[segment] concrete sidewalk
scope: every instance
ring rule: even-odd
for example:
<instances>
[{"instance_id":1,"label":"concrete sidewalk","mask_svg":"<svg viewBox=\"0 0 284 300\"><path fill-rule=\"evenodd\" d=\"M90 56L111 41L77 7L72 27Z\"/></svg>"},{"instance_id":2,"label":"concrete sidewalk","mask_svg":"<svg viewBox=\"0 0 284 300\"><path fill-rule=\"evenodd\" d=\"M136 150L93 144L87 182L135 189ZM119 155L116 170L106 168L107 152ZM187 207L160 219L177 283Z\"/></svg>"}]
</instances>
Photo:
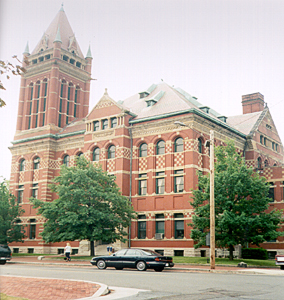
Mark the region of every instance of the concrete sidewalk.
<instances>
[{"instance_id":1,"label":"concrete sidewalk","mask_svg":"<svg viewBox=\"0 0 284 300\"><path fill-rule=\"evenodd\" d=\"M80 299L94 299L104 295L103 299L121 299L128 296L136 294L141 290L133 289L117 288L113 287L111 288L112 292L108 296L109 289L106 285L99 283L81 281L43 278L19 277L12 276L1 276L1 292L8 295L26 298L30 300L47 300L51 299L55 300ZM210 271L210 266L206 265L194 265L178 264L173 268L169 268L164 271L173 270L176 272L205 272L235 274L252 274L265 275L284 276L284 271L277 268L243 268L228 266L216 266L216 269ZM71 267L81 266L87 268L96 268L87 261L77 260L73 257L71 262L66 262L62 256L55 257L47 256L40 260L35 256L25 256L21 257L13 257L11 261L6 264L14 264L57 265Z\"/></svg>"}]
</instances>

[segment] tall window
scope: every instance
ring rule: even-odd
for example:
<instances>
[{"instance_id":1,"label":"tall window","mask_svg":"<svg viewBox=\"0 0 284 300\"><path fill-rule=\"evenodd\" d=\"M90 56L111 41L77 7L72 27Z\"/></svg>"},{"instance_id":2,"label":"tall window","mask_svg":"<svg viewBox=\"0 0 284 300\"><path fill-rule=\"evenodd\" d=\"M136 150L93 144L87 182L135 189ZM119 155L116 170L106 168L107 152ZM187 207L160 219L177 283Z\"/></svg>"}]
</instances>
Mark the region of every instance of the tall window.
<instances>
[{"instance_id":1,"label":"tall window","mask_svg":"<svg viewBox=\"0 0 284 300\"><path fill-rule=\"evenodd\" d=\"M35 123L35 128L38 127L38 119L39 107L40 91L40 82L39 80L36 84L36 95L35 104L36 108Z\"/></svg>"},{"instance_id":2,"label":"tall window","mask_svg":"<svg viewBox=\"0 0 284 300\"><path fill-rule=\"evenodd\" d=\"M175 225L175 239L183 239L184 237L184 221L183 219L184 217L182 213L176 213L175 215L174 213Z\"/></svg>"},{"instance_id":3,"label":"tall window","mask_svg":"<svg viewBox=\"0 0 284 300\"><path fill-rule=\"evenodd\" d=\"M93 159L91 160L95 161L99 161L100 151L100 150L98 147L94 149L93 152Z\"/></svg>"},{"instance_id":4,"label":"tall window","mask_svg":"<svg viewBox=\"0 0 284 300\"><path fill-rule=\"evenodd\" d=\"M18 190L18 197L17 202L20 203L18 204L23 203L23 198L24 186L23 185L19 185Z\"/></svg>"},{"instance_id":5,"label":"tall window","mask_svg":"<svg viewBox=\"0 0 284 300\"><path fill-rule=\"evenodd\" d=\"M33 84L31 84L29 89L30 95L30 99L29 114L28 129L32 128L31 127L31 123L32 107L33 91Z\"/></svg>"},{"instance_id":6,"label":"tall window","mask_svg":"<svg viewBox=\"0 0 284 300\"><path fill-rule=\"evenodd\" d=\"M115 147L116 146L112 145L108 148L108 158L111 159L115 158Z\"/></svg>"},{"instance_id":7,"label":"tall window","mask_svg":"<svg viewBox=\"0 0 284 300\"><path fill-rule=\"evenodd\" d=\"M176 193L185 191L184 190L184 181L183 170L175 170L174 173L174 192Z\"/></svg>"},{"instance_id":8,"label":"tall window","mask_svg":"<svg viewBox=\"0 0 284 300\"><path fill-rule=\"evenodd\" d=\"M66 81L64 80L62 80L60 92L60 96L59 109L58 127L61 127L61 121L63 109L63 95L66 93L64 93Z\"/></svg>"},{"instance_id":9,"label":"tall window","mask_svg":"<svg viewBox=\"0 0 284 300\"><path fill-rule=\"evenodd\" d=\"M36 183L37 184L33 184L32 193L32 197L38 199L38 184Z\"/></svg>"},{"instance_id":10,"label":"tall window","mask_svg":"<svg viewBox=\"0 0 284 300\"><path fill-rule=\"evenodd\" d=\"M75 91L74 104L74 118L78 117L77 116L77 107L78 99L79 91L80 87L78 86L77 86Z\"/></svg>"},{"instance_id":11,"label":"tall window","mask_svg":"<svg viewBox=\"0 0 284 300\"><path fill-rule=\"evenodd\" d=\"M30 219L30 226L29 235L29 239L35 239L36 235L36 219Z\"/></svg>"},{"instance_id":12,"label":"tall window","mask_svg":"<svg viewBox=\"0 0 284 300\"><path fill-rule=\"evenodd\" d=\"M44 79L44 86L43 84L44 92L43 107L43 111L42 126L46 125L45 124L45 120L46 106L46 104L47 90L48 82L47 84L47 79Z\"/></svg>"},{"instance_id":13,"label":"tall window","mask_svg":"<svg viewBox=\"0 0 284 300\"><path fill-rule=\"evenodd\" d=\"M145 239L146 237L146 215L138 215L138 239Z\"/></svg>"},{"instance_id":14,"label":"tall window","mask_svg":"<svg viewBox=\"0 0 284 300\"><path fill-rule=\"evenodd\" d=\"M162 140L161 140L157 143L156 148L156 154L158 155L165 154L165 142Z\"/></svg>"},{"instance_id":15,"label":"tall window","mask_svg":"<svg viewBox=\"0 0 284 300\"><path fill-rule=\"evenodd\" d=\"M260 139L260 143L263 144L263 136L261 134Z\"/></svg>"},{"instance_id":16,"label":"tall window","mask_svg":"<svg viewBox=\"0 0 284 300\"><path fill-rule=\"evenodd\" d=\"M20 162L20 169L19 167L20 171L25 171L25 161L23 158Z\"/></svg>"},{"instance_id":17,"label":"tall window","mask_svg":"<svg viewBox=\"0 0 284 300\"><path fill-rule=\"evenodd\" d=\"M157 172L156 175L156 194L163 194L165 190L165 172Z\"/></svg>"},{"instance_id":18,"label":"tall window","mask_svg":"<svg viewBox=\"0 0 284 300\"><path fill-rule=\"evenodd\" d=\"M158 214L155 216L156 222L156 235L157 233L160 234L164 234L165 230L164 229L164 214Z\"/></svg>"},{"instance_id":19,"label":"tall window","mask_svg":"<svg viewBox=\"0 0 284 300\"><path fill-rule=\"evenodd\" d=\"M177 152L183 152L184 150L184 143L183 138L180 137L176 139L174 145L174 151Z\"/></svg>"},{"instance_id":20,"label":"tall window","mask_svg":"<svg viewBox=\"0 0 284 300\"><path fill-rule=\"evenodd\" d=\"M111 118L111 128L113 128L117 126L117 118L115 117L113 118Z\"/></svg>"},{"instance_id":21,"label":"tall window","mask_svg":"<svg viewBox=\"0 0 284 300\"><path fill-rule=\"evenodd\" d=\"M198 140L198 152L201 153L202 153L202 140L200 137Z\"/></svg>"},{"instance_id":22,"label":"tall window","mask_svg":"<svg viewBox=\"0 0 284 300\"><path fill-rule=\"evenodd\" d=\"M267 146L267 139L268 138L264 137L264 145Z\"/></svg>"},{"instance_id":23,"label":"tall window","mask_svg":"<svg viewBox=\"0 0 284 300\"><path fill-rule=\"evenodd\" d=\"M98 131L99 129L99 121L94 121L93 124L93 129L94 131Z\"/></svg>"},{"instance_id":24,"label":"tall window","mask_svg":"<svg viewBox=\"0 0 284 300\"><path fill-rule=\"evenodd\" d=\"M138 194L141 195L146 195L147 193L147 174L145 173L143 174L139 174L139 185Z\"/></svg>"},{"instance_id":25,"label":"tall window","mask_svg":"<svg viewBox=\"0 0 284 300\"><path fill-rule=\"evenodd\" d=\"M148 144L144 143L140 145L139 150L139 157L146 157L147 155L147 145Z\"/></svg>"},{"instance_id":26,"label":"tall window","mask_svg":"<svg viewBox=\"0 0 284 300\"><path fill-rule=\"evenodd\" d=\"M71 102L73 97L72 96L73 84L71 83L69 83L68 88L67 99L67 103L66 118L66 124L68 124L69 120L69 116L70 100Z\"/></svg>"},{"instance_id":27,"label":"tall window","mask_svg":"<svg viewBox=\"0 0 284 300\"><path fill-rule=\"evenodd\" d=\"M108 119L104 119L103 121L102 119L102 128L103 130L108 128Z\"/></svg>"},{"instance_id":28,"label":"tall window","mask_svg":"<svg viewBox=\"0 0 284 300\"><path fill-rule=\"evenodd\" d=\"M257 162L257 168L260 169L262 168L262 161L260 157L258 157Z\"/></svg>"},{"instance_id":29,"label":"tall window","mask_svg":"<svg viewBox=\"0 0 284 300\"><path fill-rule=\"evenodd\" d=\"M63 164L67 167L69 167L70 158L67 154L66 156L64 156L63 160Z\"/></svg>"},{"instance_id":30,"label":"tall window","mask_svg":"<svg viewBox=\"0 0 284 300\"><path fill-rule=\"evenodd\" d=\"M35 158L33 162L34 167L35 171L37 169L39 169L40 162L40 158L38 157L36 158Z\"/></svg>"},{"instance_id":31,"label":"tall window","mask_svg":"<svg viewBox=\"0 0 284 300\"><path fill-rule=\"evenodd\" d=\"M268 197L270 198L270 202L274 202L275 198L274 197L274 183L272 182L270 182L270 186L269 193Z\"/></svg>"}]
</instances>

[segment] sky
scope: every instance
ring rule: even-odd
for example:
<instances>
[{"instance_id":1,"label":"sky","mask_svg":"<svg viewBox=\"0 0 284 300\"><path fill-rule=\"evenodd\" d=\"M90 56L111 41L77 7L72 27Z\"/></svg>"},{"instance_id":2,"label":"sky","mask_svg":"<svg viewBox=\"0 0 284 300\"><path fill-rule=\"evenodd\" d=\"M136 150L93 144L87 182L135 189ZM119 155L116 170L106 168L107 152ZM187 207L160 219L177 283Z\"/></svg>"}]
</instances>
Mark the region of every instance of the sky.
<instances>
[{"instance_id":1,"label":"sky","mask_svg":"<svg viewBox=\"0 0 284 300\"><path fill-rule=\"evenodd\" d=\"M63 1L65 12L82 51L86 55L90 44L93 58L92 69L92 78L90 100L90 110L98 102L107 87L109 96L116 101L124 99L146 89L153 83L158 83L162 80L171 86L179 87L198 99L201 103L212 108L224 116L242 115L241 95L261 92L269 108L282 142L284 141L284 38L284 0L278 0L113 0L0 0L0 60L16 62L11 56L16 55L21 59L27 43L31 53L60 9ZM0 110L0 176L10 179L11 155L9 148L15 132L20 83L20 78L14 76L7 80L0 77L6 88L0 95L8 104Z\"/></svg>"}]
</instances>

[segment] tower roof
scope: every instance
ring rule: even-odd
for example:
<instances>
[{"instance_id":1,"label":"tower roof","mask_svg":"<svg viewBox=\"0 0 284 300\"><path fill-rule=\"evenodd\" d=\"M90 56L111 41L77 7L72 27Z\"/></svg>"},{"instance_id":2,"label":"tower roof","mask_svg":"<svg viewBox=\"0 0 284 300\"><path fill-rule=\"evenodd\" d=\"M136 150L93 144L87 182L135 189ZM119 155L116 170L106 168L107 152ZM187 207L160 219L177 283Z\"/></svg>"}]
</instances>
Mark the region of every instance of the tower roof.
<instances>
[{"instance_id":1,"label":"tower roof","mask_svg":"<svg viewBox=\"0 0 284 300\"><path fill-rule=\"evenodd\" d=\"M70 52L73 52L80 57L84 58L81 50L76 40L75 35L72 29L66 16L65 12L62 7L61 7L56 16L47 29L43 35L41 39L31 54L35 54L42 51L53 48L53 43L58 37L58 30L60 30L60 36L62 44L61 48L66 50Z\"/></svg>"}]
</instances>

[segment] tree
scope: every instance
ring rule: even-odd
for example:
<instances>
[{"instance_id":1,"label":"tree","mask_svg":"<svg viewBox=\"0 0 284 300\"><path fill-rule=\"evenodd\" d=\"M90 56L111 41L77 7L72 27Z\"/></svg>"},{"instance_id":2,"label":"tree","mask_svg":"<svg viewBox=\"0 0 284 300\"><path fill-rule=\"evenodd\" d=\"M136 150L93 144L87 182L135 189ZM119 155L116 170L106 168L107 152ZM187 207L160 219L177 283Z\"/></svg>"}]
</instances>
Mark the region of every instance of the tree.
<instances>
[{"instance_id":1,"label":"tree","mask_svg":"<svg viewBox=\"0 0 284 300\"><path fill-rule=\"evenodd\" d=\"M25 234L24 227L20 222L20 216L25 212L19 205L16 200L15 196L9 193L6 181L2 181L0 184L0 244L7 244L13 242L23 242L24 234Z\"/></svg>"},{"instance_id":2,"label":"tree","mask_svg":"<svg viewBox=\"0 0 284 300\"><path fill-rule=\"evenodd\" d=\"M21 75L21 74L26 72L26 69L21 65L17 65L19 64L13 65L12 63L3 61L4 60L0 60L0 74L2 75L6 75L6 79L10 79L10 74L15 75ZM0 98L0 108L6 105L6 104L4 100ZM1 80L0 81L0 90L6 90ZM21 63L15 54L12 58L16 59L19 63ZM26 65L28 64L28 60L24 57L24 62Z\"/></svg>"},{"instance_id":3,"label":"tree","mask_svg":"<svg viewBox=\"0 0 284 300\"><path fill-rule=\"evenodd\" d=\"M121 195L119 188L115 182L115 177L108 174L100 168L93 166L92 162L87 161L84 157L76 159L76 166L72 167L67 167L63 165L59 176L54 179L51 187L52 191L58 194L59 198L51 202L45 202L35 199L32 200L34 205L38 208L38 213L45 217L44 229L41 234L45 242L53 242L83 240L85 239L91 241L91 255L94 255L94 241L100 240L111 243L117 240L126 241L125 237L128 233L124 230L130 225L131 219L137 217L127 197Z\"/></svg>"},{"instance_id":4,"label":"tree","mask_svg":"<svg viewBox=\"0 0 284 300\"><path fill-rule=\"evenodd\" d=\"M220 146L216 147L215 178L215 234L216 246L221 248L228 247L230 254L230 260L233 260L233 254L234 246L239 244L244 245L248 243L257 245L268 240L274 239L283 234L277 231L283 221L281 218L282 213L278 210L268 211L270 199L268 197L269 189L269 185L265 182L265 178L254 172L252 168L247 167L243 158L236 151L233 141L228 141L227 146ZM205 245L206 236L209 232L210 224L210 209L209 205L210 195L210 180L208 175L198 174L199 184L199 189L193 191L193 200L192 205L195 210L193 219L191 236L196 243L195 248Z\"/></svg>"}]
</instances>

